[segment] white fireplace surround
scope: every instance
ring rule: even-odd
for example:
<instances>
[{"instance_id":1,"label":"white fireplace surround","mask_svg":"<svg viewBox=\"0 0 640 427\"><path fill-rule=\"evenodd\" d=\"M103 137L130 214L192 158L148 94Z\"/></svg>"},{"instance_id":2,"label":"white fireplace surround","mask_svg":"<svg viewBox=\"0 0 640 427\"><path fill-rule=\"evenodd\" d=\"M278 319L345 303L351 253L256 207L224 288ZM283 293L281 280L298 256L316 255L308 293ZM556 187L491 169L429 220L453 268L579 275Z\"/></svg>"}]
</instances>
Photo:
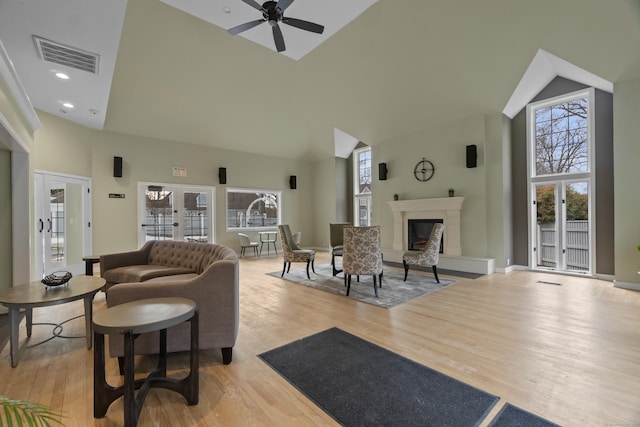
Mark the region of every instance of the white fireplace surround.
<instances>
[{"instance_id":1,"label":"white fireplace surround","mask_svg":"<svg viewBox=\"0 0 640 427\"><path fill-rule=\"evenodd\" d=\"M439 258L438 268L481 274L490 274L495 272L495 260L491 258L481 258L461 256L461 209L465 197L449 197L445 198L438 198L396 201L387 201L394 215L393 249L383 249L384 260L401 263L403 254L408 249L408 219L442 219L445 227L443 244L444 252Z\"/></svg>"},{"instance_id":2,"label":"white fireplace surround","mask_svg":"<svg viewBox=\"0 0 640 427\"><path fill-rule=\"evenodd\" d=\"M393 213L394 226L393 241L393 250L398 251L406 251L408 248L408 221L411 219L431 219L442 220L445 228L443 245L444 251L443 255L448 256L461 256L461 239L460 224L461 208L465 197L448 197L446 198L438 198L395 201L387 201Z\"/></svg>"}]
</instances>

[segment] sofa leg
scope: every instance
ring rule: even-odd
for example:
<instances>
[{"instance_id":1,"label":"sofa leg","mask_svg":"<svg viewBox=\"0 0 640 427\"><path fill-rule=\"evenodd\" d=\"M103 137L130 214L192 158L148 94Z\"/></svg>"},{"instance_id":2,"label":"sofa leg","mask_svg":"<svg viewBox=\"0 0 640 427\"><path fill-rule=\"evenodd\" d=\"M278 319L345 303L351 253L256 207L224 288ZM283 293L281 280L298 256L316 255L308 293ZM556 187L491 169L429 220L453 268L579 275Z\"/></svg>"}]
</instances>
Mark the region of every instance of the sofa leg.
<instances>
[{"instance_id":1,"label":"sofa leg","mask_svg":"<svg viewBox=\"0 0 640 427\"><path fill-rule=\"evenodd\" d=\"M409 270L409 266L406 261L403 260L404 274L404 281L406 281L408 272Z\"/></svg>"},{"instance_id":2,"label":"sofa leg","mask_svg":"<svg viewBox=\"0 0 640 427\"><path fill-rule=\"evenodd\" d=\"M232 347L224 347L226 348L222 348L223 364L227 365L231 363L232 359Z\"/></svg>"}]
</instances>

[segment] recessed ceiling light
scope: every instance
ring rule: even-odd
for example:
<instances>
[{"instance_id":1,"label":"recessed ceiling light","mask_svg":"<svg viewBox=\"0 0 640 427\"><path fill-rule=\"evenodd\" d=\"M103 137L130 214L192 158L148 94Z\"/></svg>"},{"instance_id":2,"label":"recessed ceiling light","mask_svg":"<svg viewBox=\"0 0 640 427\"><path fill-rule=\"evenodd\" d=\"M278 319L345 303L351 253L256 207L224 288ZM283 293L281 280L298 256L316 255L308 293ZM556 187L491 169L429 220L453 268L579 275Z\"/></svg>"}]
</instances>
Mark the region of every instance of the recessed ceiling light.
<instances>
[{"instance_id":1,"label":"recessed ceiling light","mask_svg":"<svg viewBox=\"0 0 640 427\"><path fill-rule=\"evenodd\" d=\"M58 72L54 75L59 78L63 80L65 80L69 79L69 75L66 74L62 72Z\"/></svg>"},{"instance_id":2,"label":"recessed ceiling light","mask_svg":"<svg viewBox=\"0 0 640 427\"><path fill-rule=\"evenodd\" d=\"M64 107L69 108L74 108L74 105L72 103L66 102L62 104Z\"/></svg>"},{"instance_id":3,"label":"recessed ceiling light","mask_svg":"<svg viewBox=\"0 0 640 427\"><path fill-rule=\"evenodd\" d=\"M228 7L224 7L223 11L228 14L231 13L231 9Z\"/></svg>"}]
</instances>

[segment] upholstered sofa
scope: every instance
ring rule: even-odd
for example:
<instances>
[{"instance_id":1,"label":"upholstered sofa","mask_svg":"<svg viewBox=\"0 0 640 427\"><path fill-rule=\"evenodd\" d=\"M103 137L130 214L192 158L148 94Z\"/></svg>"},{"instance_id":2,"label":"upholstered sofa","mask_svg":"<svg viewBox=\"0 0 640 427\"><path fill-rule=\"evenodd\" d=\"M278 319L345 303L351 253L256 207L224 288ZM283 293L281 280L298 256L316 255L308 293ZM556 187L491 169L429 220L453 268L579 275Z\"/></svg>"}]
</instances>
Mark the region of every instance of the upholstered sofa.
<instances>
[{"instance_id":1,"label":"upholstered sofa","mask_svg":"<svg viewBox=\"0 0 640 427\"><path fill-rule=\"evenodd\" d=\"M231 249L222 245L192 242L170 241L149 241L140 250L100 256L101 275L106 281L106 299L109 307L140 299L159 297L185 297L196 301L199 313L199 349L221 348L224 365L232 361L232 349L237 338L239 321L239 264L237 254ZM169 329L167 336L167 352L188 351L190 347L189 324L185 323ZM135 342L135 354L158 354L158 332L141 335ZM122 337L109 337L110 356L120 358L124 354Z\"/></svg>"}]
</instances>

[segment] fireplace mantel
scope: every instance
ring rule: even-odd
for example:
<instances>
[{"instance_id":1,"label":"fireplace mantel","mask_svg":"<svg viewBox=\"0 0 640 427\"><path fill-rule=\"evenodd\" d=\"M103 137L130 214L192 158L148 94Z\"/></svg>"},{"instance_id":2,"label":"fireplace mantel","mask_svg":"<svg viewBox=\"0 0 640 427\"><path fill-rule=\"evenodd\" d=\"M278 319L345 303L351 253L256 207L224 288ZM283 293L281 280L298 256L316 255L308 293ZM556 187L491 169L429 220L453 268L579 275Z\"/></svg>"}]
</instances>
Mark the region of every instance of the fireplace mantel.
<instances>
[{"instance_id":1,"label":"fireplace mantel","mask_svg":"<svg viewBox=\"0 0 640 427\"><path fill-rule=\"evenodd\" d=\"M445 227L444 238L444 255L455 256L461 256L460 212L465 197L447 197L445 198L417 199L412 200L392 201L387 202L392 210L394 222L393 249L399 251L407 251L407 232L409 219L442 219Z\"/></svg>"}]
</instances>

